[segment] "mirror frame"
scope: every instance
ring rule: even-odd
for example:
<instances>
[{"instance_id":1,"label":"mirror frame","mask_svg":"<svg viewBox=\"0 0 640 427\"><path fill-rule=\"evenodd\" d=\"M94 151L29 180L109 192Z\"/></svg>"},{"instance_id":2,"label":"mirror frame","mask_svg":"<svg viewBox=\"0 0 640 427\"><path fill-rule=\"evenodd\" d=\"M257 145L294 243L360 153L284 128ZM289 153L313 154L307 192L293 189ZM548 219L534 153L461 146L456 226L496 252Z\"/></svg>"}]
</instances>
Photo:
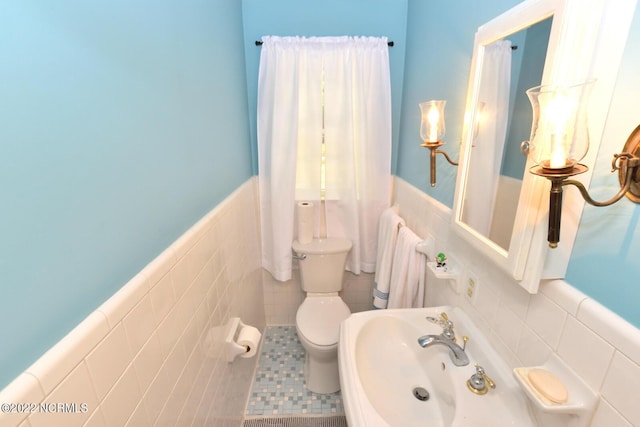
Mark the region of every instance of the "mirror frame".
<instances>
[{"instance_id":1,"label":"mirror frame","mask_svg":"<svg viewBox=\"0 0 640 427\"><path fill-rule=\"evenodd\" d=\"M508 251L461 221L465 189L473 135L470 125L475 119L485 46L552 16L553 20L541 84L578 82L593 78L598 79L589 106L590 149L583 162L590 170L578 178L587 186L590 181L606 119L607 112L632 17L635 9L635 0L527 0L478 28L475 38L467 96L462 144L454 198L452 228L466 242L512 276L527 292L536 293L541 279L564 278L585 202L576 192L564 191L564 197L561 238L558 248L549 251L547 240L548 198L550 185L547 180L528 173L529 168L535 164L527 158L512 235Z\"/></svg>"}]
</instances>

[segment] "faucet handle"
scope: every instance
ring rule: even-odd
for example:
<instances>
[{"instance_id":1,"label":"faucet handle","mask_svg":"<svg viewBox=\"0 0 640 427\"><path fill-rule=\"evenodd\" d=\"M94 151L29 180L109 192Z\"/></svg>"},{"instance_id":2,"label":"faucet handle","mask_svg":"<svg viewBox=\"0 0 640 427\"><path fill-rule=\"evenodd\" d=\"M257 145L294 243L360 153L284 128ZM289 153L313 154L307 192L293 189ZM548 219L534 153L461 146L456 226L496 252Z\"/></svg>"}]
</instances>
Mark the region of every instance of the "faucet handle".
<instances>
[{"instance_id":1,"label":"faucet handle","mask_svg":"<svg viewBox=\"0 0 640 427\"><path fill-rule=\"evenodd\" d=\"M467 382L468 389L477 395L483 395L487 393L489 389L489 387L495 389L495 382L488 376L483 368L477 364L475 364L476 371Z\"/></svg>"},{"instance_id":2,"label":"faucet handle","mask_svg":"<svg viewBox=\"0 0 640 427\"><path fill-rule=\"evenodd\" d=\"M448 318L448 315L444 312L442 312L440 316L441 316L442 321L441 322L444 328L449 329L453 329L454 325L452 321Z\"/></svg>"},{"instance_id":3,"label":"faucet handle","mask_svg":"<svg viewBox=\"0 0 640 427\"><path fill-rule=\"evenodd\" d=\"M493 389L495 389L496 386L494 381L486 374L486 372L483 367L477 364L475 364L476 371L476 375L478 375L483 378L487 385Z\"/></svg>"},{"instance_id":4,"label":"faucet handle","mask_svg":"<svg viewBox=\"0 0 640 427\"><path fill-rule=\"evenodd\" d=\"M441 314L443 331L442 335L451 340L455 342L456 340L455 334L453 330L454 326L453 322L449 319L446 313L442 312Z\"/></svg>"}]
</instances>

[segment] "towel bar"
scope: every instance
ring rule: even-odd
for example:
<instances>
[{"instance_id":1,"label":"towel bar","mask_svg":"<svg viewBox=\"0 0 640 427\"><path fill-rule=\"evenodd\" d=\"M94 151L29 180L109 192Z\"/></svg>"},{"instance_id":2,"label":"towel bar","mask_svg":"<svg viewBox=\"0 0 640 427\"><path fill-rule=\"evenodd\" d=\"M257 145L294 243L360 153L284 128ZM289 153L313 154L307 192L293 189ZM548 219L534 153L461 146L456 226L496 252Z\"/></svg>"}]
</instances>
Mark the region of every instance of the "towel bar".
<instances>
[{"instance_id":1,"label":"towel bar","mask_svg":"<svg viewBox=\"0 0 640 427\"><path fill-rule=\"evenodd\" d=\"M421 242L416 245L416 250L425 256L429 259L435 259L435 241L433 237L429 236Z\"/></svg>"}]
</instances>

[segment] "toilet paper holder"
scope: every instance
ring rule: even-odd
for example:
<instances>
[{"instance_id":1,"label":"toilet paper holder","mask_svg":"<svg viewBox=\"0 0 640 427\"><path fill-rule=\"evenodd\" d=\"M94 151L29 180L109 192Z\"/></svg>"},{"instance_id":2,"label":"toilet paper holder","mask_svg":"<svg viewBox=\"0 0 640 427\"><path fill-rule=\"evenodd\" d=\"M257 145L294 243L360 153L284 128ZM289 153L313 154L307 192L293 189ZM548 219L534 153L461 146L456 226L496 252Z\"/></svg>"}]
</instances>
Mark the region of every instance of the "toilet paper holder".
<instances>
[{"instance_id":1,"label":"toilet paper holder","mask_svg":"<svg viewBox=\"0 0 640 427\"><path fill-rule=\"evenodd\" d=\"M254 327L245 324L237 317L229 319L227 326L227 331L225 339L225 353L227 362L232 363L237 356L245 358L253 357L257 352L261 337L260 331Z\"/></svg>"}]
</instances>

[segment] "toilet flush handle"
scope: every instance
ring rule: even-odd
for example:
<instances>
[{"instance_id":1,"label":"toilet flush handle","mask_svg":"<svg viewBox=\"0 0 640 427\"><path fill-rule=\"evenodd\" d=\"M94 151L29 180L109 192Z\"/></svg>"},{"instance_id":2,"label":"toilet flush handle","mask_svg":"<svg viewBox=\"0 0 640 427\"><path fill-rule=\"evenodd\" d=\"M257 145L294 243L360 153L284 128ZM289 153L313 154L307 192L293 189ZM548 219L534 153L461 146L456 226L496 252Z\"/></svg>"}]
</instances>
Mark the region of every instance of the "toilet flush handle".
<instances>
[{"instance_id":1,"label":"toilet flush handle","mask_svg":"<svg viewBox=\"0 0 640 427\"><path fill-rule=\"evenodd\" d=\"M298 254L296 252L293 256L294 259L300 260L304 260L308 257L307 256L306 254Z\"/></svg>"}]
</instances>

